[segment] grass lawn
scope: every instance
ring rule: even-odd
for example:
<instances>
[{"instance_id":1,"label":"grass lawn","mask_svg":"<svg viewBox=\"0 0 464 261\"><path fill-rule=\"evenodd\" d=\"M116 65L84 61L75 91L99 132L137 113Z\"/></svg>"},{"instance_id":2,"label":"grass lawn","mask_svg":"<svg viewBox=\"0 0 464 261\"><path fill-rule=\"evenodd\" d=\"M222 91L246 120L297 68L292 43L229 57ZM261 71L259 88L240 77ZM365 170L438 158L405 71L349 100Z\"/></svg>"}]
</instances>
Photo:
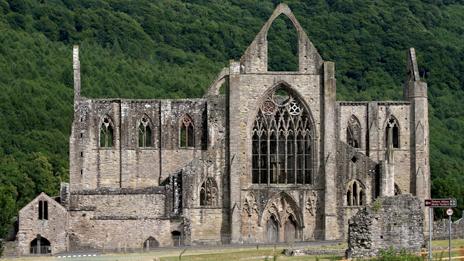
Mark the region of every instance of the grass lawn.
<instances>
[{"instance_id":1,"label":"grass lawn","mask_svg":"<svg viewBox=\"0 0 464 261\"><path fill-rule=\"evenodd\" d=\"M247 247L202 249L188 248L182 255L182 261L220 261L259 260L266 260L273 261L275 256L277 260L306 260L310 261L321 260L341 260L342 256L312 256L288 257L281 254L284 247L280 246L275 248L271 247L260 247L259 249ZM135 253L125 254L119 253L102 255L94 257L88 257L82 258L76 257L72 258L42 257L36 257L6 258L1 260L16 261L49 261L53 260L86 261L174 261L178 261L182 249L162 249L153 252ZM439 259L440 257L447 261L448 253L446 248L449 242L445 240L439 240L432 243L433 247L440 247L444 250L434 250L434 257ZM453 249L452 256L464 256L464 239L452 240L452 245ZM346 249L346 243L324 246L310 246L306 249Z\"/></svg>"}]
</instances>

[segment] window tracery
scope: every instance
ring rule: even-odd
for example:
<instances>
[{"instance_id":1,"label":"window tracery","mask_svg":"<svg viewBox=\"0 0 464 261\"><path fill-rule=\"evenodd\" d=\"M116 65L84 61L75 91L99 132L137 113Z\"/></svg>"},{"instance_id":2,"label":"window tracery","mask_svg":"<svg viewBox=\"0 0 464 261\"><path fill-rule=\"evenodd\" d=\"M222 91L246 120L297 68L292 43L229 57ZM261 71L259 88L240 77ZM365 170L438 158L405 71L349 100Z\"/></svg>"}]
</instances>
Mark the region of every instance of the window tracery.
<instances>
[{"instance_id":1,"label":"window tracery","mask_svg":"<svg viewBox=\"0 0 464 261\"><path fill-rule=\"evenodd\" d=\"M145 116L143 116L140 122L138 130L139 131L138 142L139 147L151 147L153 146L152 137L152 132L150 124L149 118Z\"/></svg>"},{"instance_id":2,"label":"window tracery","mask_svg":"<svg viewBox=\"0 0 464 261\"><path fill-rule=\"evenodd\" d=\"M399 140L399 134L400 136L399 129L399 125L397 120L392 116L391 116L387 122L386 130L385 133L386 143L386 147L392 146L392 148L398 148L400 147Z\"/></svg>"},{"instance_id":3,"label":"window tracery","mask_svg":"<svg viewBox=\"0 0 464 261\"><path fill-rule=\"evenodd\" d=\"M100 139L99 141L100 147L112 147L114 143L113 140L113 126L109 118L110 117L104 117L102 122L100 126Z\"/></svg>"},{"instance_id":4,"label":"window tracery","mask_svg":"<svg viewBox=\"0 0 464 261\"><path fill-rule=\"evenodd\" d=\"M259 184L312 184L312 131L309 114L301 102L287 90L281 87L274 92L268 95L260 107L252 131L252 183Z\"/></svg>"},{"instance_id":5,"label":"window tracery","mask_svg":"<svg viewBox=\"0 0 464 261\"><path fill-rule=\"evenodd\" d=\"M187 115L184 115L181 120L180 125L179 144L181 148L194 147L194 125L193 121L191 117Z\"/></svg>"},{"instance_id":6,"label":"window tracery","mask_svg":"<svg viewBox=\"0 0 464 261\"><path fill-rule=\"evenodd\" d=\"M200 206L214 206L216 202L217 198L217 189L216 182L211 178L207 178L202 184L200 188Z\"/></svg>"},{"instance_id":7,"label":"window tracery","mask_svg":"<svg viewBox=\"0 0 464 261\"><path fill-rule=\"evenodd\" d=\"M353 180L348 184L347 193L346 191L347 206L361 206L365 205L365 194L363 185L358 181L357 180Z\"/></svg>"}]
</instances>

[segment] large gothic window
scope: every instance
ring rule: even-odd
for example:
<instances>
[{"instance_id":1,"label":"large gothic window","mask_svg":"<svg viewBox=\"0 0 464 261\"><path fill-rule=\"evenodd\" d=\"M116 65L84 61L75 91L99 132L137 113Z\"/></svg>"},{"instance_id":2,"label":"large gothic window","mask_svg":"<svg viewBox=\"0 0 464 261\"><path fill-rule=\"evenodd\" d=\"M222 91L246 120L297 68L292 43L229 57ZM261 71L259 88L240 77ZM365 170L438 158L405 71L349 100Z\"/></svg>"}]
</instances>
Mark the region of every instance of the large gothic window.
<instances>
[{"instance_id":1,"label":"large gothic window","mask_svg":"<svg viewBox=\"0 0 464 261\"><path fill-rule=\"evenodd\" d=\"M104 117L102 122L100 126L100 134L99 141L100 147L112 147L114 142L113 141L113 126L111 120L108 118L110 117Z\"/></svg>"},{"instance_id":2,"label":"large gothic window","mask_svg":"<svg viewBox=\"0 0 464 261\"><path fill-rule=\"evenodd\" d=\"M180 124L179 143L179 144L181 148L194 147L194 124L192 118L188 115L184 115L181 120Z\"/></svg>"},{"instance_id":3,"label":"large gothic window","mask_svg":"<svg viewBox=\"0 0 464 261\"><path fill-rule=\"evenodd\" d=\"M151 147L153 146L152 139L152 132L149 119L146 115L141 119L138 130L139 131L138 142L139 147Z\"/></svg>"},{"instance_id":4,"label":"large gothic window","mask_svg":"<svg viewBox=\"0 0 464 261\"><path fill-rule=\"evenodd\" d=\"M260 107L252 131L252 183L259 184L312 184L312 129L309 114L301 102L287 90L279 87L276 91L268 95Z\"/></svg>"},{"instance_id":5,"label":"large gothic window","mask_svg":"<svg viewBox=\"0 0 464 261\"><path fill-rule=\"evenodd\" d=\"M357 118L353 115L352 115L348 123L347 132L347 144L354 148L360 148L361 136L361 127L359 122Z\"/></svg>"},{"instance_id":6,"label":"large gothic window","mask_svg":"<svg viewBox=\"0 0 464 261\"><path fill-rule=\"evenodd\" d=\"M400 147L399 142L399 125L396 119L393 116L388 120L385 133L385 137L386 147L390 146L390 145L394 148L398 148Z\"/></svg>"}]
</instances>

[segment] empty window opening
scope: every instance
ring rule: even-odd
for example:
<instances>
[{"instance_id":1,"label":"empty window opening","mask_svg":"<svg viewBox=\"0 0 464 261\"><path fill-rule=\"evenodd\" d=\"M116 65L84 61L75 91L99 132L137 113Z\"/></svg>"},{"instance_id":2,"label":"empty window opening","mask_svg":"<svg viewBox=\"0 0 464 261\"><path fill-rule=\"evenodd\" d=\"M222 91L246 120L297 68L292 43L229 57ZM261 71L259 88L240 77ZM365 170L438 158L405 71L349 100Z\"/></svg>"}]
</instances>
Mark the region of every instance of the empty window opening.
<instances>
[{"instance_id":1,"label":"empty window opening","mask_svg":"<svg viewBox=\"0 0 464 261\"><path fill-rule=\"evenodd\" d=\"M149 250L154 249L159 247L159 243L155 238L150 236L149 238L145 240L143 244L143 248L146 250Z\"/></svg>"},{"instance_id":2,"label":"empty window opening","mask_svg":"<svg viewBox=\"0 0 464 261\"><path fill-rule=\"evenodd\" d=\"M83 155L83 152L80 152L80 157L83 157L84 153Z\"/></svg>"},{"instance_id":3,"label":"empty window opening","mask_svg":"<svg viewBox=\"0 0 464 261\"><path fill-rule=\"evenodd\" d=\"M111 122L108 117L105 117L100 127L100 147L112 147L114 142L113 141L113 127Z\"/></svg>"},{"instance_id":4,"label":"empty window opening","mask_svg":"<svg viewBox=\"0 0 464 261\"><path fill-rule=\"evenodd\" d=\"M38 212L38 219L41 220L48 220L48 202L46 201L41 200L39 201Z\"/></svg>"},{"instance_id":5,"label":"empty window opening","mask_svg":"<svg viewBox=\"0 0 464 261\"><path fill-rule=\"evenodd\" d=\"M213 178L207 178L205 182L203 182L200 188L200 206L212 206L216 205L217 197L217 188L216 183Z\"/></svg>"},{"instance_id":6,"label":"empty window opening","mask_svg":"<svg viewBox=\"0 0 464 261\"><path fill-rule=\"evenodd\" d=\"M354 148L360 148L361 140L361 127L359 122L357 118L353 115L350 119L348 123L347 132L347 141L348 145Z\"/></svg>"},{"instance_id":7,"label":"empty window opening","mask_svg":"<svg viewBox=\"0 0 464 261\"><path fill-rule=\"evenodd\" d=\"M81 177L83 174L83 169L81 169L80 171Z\"/></svg>"},{"instance_id":8,"label":"empty window opening","mask_svg":"<svg viewBox=\"0 0 464 261\"><path fill-rule=\"evenodd\" d=\"M194 147L194 125L193 121L190 116L186 115L184 115L181 120L180 124L179 143L179 144L181 148Z\"/></svg>"},{"instance_id":9,"label":"empty window opening","mask_svg":"<svg viewBox=\"0 0 464 261\"><path fill-rule=\"evenodd\" d=\"M385 133L386 143L386 147L399 148L400 146L399 140L400 136L399 129L399 125L397 121L394 117L392 117L388 120Z\"/></svg>"},{"instance_id":10,"label":"empty window opening","mask_svg":"<svg viewBox=\"0 0 464 261\"><path fill-rule=\"evenodd\" d=\"M268 51L268 71L297 71L299 66L298 53L298 34L293 24L289 18L284 15L281 15L274 20L267 33Z\"/></svg>"},{"instance_id":11,"label":"empty window opening","mask_svg":"<svg viewBox=\"0 0 464 261\"><path fill-rule=\"evenodd\" d=\"M346 194L346 205L349 206L360 206L365 205L365 195L364 188L360 182L356 180L349 182Z\"/></svg>"},{"instance_id":12,"label":"empty window opening","mask_svg":"<svg viewBox=\"0 0 464 261\"><path fill-rule=\"evenodd\" d=\"M83 133L81 132L80 134L80 138L83 138Z\"/></svg>"},{"instance_id":13,"label":"empty window opening","mask_svg":"<svg viewBox=\"0 0 464 261\"><path fill-rule=\"evenodd\" d=\"M139 147L151 147L153 146L152 137L152 131L148 117L143 116L141 120L139 126L139 130L138 143Z\"/></svg>"},{"instance_id":14,"label":"empty window opening","mask_svg":"<svg viewBox=\"0 0 464 261\"><path fill-rule=\"evenodd\" d=\"M396 196L401 194L401 191L398 185L395 183L394 186L394 195Z\"/></svg>"},{"instance_id":15,"label":"empty window opening","mask_svg":"<svg viewBox=\"0 0 464 261\"><path fill-rule=\"evenodd\" d=\"M31 241L30 246L30 254L50 254L51 252L51 245L49 241L45 238L40 235L36 235L38 236L33 240Z\"/></svg>"},{"instance_id":16,"label":"empty window opening","mask_svg":"<svg viewBox=\"0 0 464 261\"><path fill-rule=\"evenodd\" d=\"M252 182L256 184L312 184L312 130L310 122L309 114L301 102L288 91L282 88L280 88L265 99L258 111L252 131Z\"/></svg>"}]
</instances>

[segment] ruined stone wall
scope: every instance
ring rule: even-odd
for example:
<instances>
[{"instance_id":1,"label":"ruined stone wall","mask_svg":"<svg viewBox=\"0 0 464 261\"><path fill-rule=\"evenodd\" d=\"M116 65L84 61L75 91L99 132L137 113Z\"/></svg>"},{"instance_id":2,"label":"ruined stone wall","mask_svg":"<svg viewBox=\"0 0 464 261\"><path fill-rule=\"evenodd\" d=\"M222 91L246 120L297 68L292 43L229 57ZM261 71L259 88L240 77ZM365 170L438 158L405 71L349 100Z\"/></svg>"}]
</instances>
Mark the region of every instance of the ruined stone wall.
<instances>
[{"instance_id":1,"label":"ruined stone wall","mask_svg":"<svg viewBox=\"0 0 464 261\"><path fill-rule=\"evenodd\" d=\"M68 231L71 250L86 248L111 249L119 250L136 248L141 249L145 240L150 236L154 238L159 242L160 246L167 246L172 245L172 239L169 219L166 219L165 198L165 189L161 187L135 190L137 189L104 189L83 191L71 194L69 214L69 226Z\"/></svg>"},{"instance_id":2,"label":"ruined stone wall","mask_svg":"<svg viewBox=\"0 0 464 261\"><path fill-rule=\"evenodd\" d=\"M67 248L67 243L66 232L68 224L67 212L66 209L57 202L43 193L42 193L22 209L19 211L19 230L17 234L17 243L18 241L17 250L19 255L29 255L30 253L31 242L40 234L42 238L46 238L51 244L51 253L54 254L65 251ZM48 201L48 219L39 220L39 201Z\"/></svg>"},{"instance_id":3,"label":"ruined stone wall","mask_svg":"<svg viewBox=\"0 0 464 261\"><path fill-rule=\"evenodd\" d=\"M195 157L199 157L206 144L206 106L204 100L198 99L173 101L169 100L92 100L82 98L78 104L76 109L70 142L70 177L71 191L84 189L109 188L139 188L157 186L173 172L180 169ZM180 148L179 141L179 128L183 115L189 115L193 121L195 146L190 148ZM113 147L100 147L99 140L101 123L106 116L113 128ZM150 147L138 147L139 127L142 117L148 119L152 134Z\"/></svg>"},{"instance_id":4,"label":"ruined stone wall","mask_svg":"<svg viewBox=\"0 0 464 261\"><path fill-rule=\"evenodd\" d=\"M70 223L68 231L70 248L70 251L90 248L91 249L99 249L116 250L120 251L126 249L137 249L139 250L143 248L143 244L149 237L153 237L159 244L159 246L172 246L173 242L171 234L171 224L168 219L154 218L135 219L125 218L113 218L109 219L101 218L92 218L91 212L71 211L69 215L69 219ZM174 230L179 229L175 226Z\"/></svg>"},{"instance_id":5,"label":"ruined stone wall","mask_svg":"<svg viewBox=\"0 0 464 261\"><path fill-rule=\"evenodd\" d=\"M391 247L396 250L406 250L414 252L419 252L424 242L423 223L424 225L423 203L420 199L409 194L396 196L378 198L376 202L358 212L349 222L348 247L347 253L348 257L358 258L374 256L378 254L380 250L385 250Z\"/></svg>"}]
</instances>

